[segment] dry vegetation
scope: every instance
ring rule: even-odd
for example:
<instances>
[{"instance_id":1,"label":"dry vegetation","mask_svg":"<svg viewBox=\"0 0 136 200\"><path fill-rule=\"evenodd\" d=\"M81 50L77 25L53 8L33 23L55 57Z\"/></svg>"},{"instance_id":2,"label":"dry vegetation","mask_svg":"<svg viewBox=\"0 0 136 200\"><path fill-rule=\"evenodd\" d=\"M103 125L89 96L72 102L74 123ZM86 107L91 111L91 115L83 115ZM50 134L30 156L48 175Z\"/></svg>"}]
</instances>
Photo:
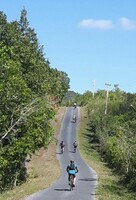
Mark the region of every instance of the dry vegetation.
<instances>
[{"instance_id":1,"label":"dry vegetation","mask_svg":"<svg viewBox=\"0 0 136 200\"><path fill-rule=\"evenodd\" d=\"M59 177L61 172L60 169L59 164L56 158L56 146L57 140L60 130L62 120L65 113L65 109L66 108L62 107L58 110L55 120L51 122L54 128L54 139L50 144L47 150L43 149L43 148L39 150L36 154L32 156L32 160L27 164L28 172L29 176L27 182L20 186L6 193L0 195L0 200L22 200L27 196L31 194L46 188L50 187Z\"/></svg>"},{"instance_id":2,"label":"dry vegetation","mask_svg":"<svg viewBox=\"0 0 136 200\"><path fill-rule=\"evenodd\" d=\"M88 121L86 112L85 108L81 108L80 111L81 113L79 121L78 132L78 136L79 142L80 152L82 156L88 164L91 167L96 171L98 178L98 185L96 193L96 199L99 200L126 200L130 199L132 200L136 200L136 198L135 193L132 193L129 191L119 183L120 177L114 172L109 168L105 162L103 162L98 152L93 148L92 149L92 145L89 141L88 132Z\"/></svg>"}]
</instances>

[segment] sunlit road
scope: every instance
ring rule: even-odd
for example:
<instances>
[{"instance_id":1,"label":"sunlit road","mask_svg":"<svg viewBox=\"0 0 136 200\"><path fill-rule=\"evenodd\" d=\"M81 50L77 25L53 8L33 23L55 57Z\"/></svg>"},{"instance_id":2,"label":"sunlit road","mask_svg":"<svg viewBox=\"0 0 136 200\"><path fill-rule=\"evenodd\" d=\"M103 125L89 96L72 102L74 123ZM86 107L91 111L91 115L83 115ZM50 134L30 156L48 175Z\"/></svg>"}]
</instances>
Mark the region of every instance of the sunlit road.
<instances>
[{"instance_id":1,"label":"sunlit road","mask_svg":"<svg viewBox=\"0 0 136 200\"><path fill-rule=\"evenodd\" d=\"M54 184L51 188L43 190L30 196L25 199L28 200L78 200L93 200L95 199L95 195L97 183L97 176L95 172L95 171L88 167L88 166L82 159L78 150L75 154L73 151L73 143L76 138L76 134L77 124L72 121L72 118L74 114L78 117L78 108L75 109L71 108L67 108L64 118L62 122L61 130L59 138L59 141L64 141L66 145L65 149L63 154L60 153L60 148L58 143L56 154L61 166L62 172L60 179ZM66 168L69 163L71 159L75 161L78 167L79 171L77 174L76 182L76 186L73 191L70 191L68 183L68 178L66 170Z\"/></svg>"}]
</instances>

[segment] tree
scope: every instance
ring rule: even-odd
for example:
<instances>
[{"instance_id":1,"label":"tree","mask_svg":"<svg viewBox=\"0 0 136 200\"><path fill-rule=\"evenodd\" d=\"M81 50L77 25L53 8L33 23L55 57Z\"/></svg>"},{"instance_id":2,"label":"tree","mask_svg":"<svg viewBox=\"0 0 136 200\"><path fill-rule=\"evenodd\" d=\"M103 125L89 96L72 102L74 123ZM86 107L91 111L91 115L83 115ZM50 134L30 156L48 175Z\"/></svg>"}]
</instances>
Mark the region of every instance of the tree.
<instances>
[{"instance_id":1,"label":"tree","mask_svg":"<svg viewBox=\"0 0 136 200\"><path fill-rule=\"evenodd\" d=\"M58 106L69 87L69 79L66 73L57 70L50 67L49 63L44 56L42 48L39 44L37 37L33 29L29 28L29 23L27 19L27 13L24 8L21 13L20 21L7 22L6 16L1 11L0 16L0 24L2 28L0 34L1 41L0 42L0 97L1 101L0 108L0 127L1 131L0 136L1 147L0 152L0 190L2 191L10 188L26 180L27 176L27 173L25 165L26 158L28 154L30 155L40 148L45 146L46 149L51 140L53 135L53 130L50 124L50 120L54 118L56 110L56 106Z\"/></svg>"}]
</instances>

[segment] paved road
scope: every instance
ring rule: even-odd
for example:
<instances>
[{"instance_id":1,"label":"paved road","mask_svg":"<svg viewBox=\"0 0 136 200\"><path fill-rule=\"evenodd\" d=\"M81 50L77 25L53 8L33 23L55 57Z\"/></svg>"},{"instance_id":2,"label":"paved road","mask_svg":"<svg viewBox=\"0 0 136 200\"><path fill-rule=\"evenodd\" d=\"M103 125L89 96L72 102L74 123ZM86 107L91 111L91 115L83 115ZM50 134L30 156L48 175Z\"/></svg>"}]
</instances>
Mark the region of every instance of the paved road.
<instances>
[{"instance_id":1,"label":"paved road","mask_svg":"<svg viewBox=\"0 0 136 200\"><path fill-rule=\"evenodd\" d=\"M97 183L97 176L95 172L95 171L88 167L88 166L82 159L78 150L77 151L76 153L73 152L73 148L72 144L76 138L76 134L77 124L72 121L72 117L74 114L78 117L78 108L74 109L71 107L72 108L67 108L64 118L62 122L61 130L59 138L59 142L60 141L64 140L65 144L66 144L65 149L63 154L60 153L60 148L58 143L56 155L57 153L57 159L59 160L62 171L61 177L59 179L51 188L43 190L30 196L25 199L27 200L78 200L94 200L95 198L95 194ZM76 182L76 186L73 191L70 191L69 188L68 181L68 177L66 171L66 167L69 163L71 159L75 161L78 167L79 171L77 174Z\"/></svg>"}]
</instances>

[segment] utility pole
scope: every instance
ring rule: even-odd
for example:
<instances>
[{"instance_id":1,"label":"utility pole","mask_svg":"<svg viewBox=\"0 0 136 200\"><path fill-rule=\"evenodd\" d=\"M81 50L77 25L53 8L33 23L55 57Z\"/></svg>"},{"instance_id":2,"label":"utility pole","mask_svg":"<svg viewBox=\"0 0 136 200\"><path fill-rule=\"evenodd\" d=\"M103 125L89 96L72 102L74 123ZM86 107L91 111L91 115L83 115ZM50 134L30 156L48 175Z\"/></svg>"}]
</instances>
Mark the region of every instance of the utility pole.
<instances>
[{"instance_id":1,"label":"utility pole","mask_svg":"<svg viewBox=\"0 0 136 200\"><path fill-rule=\"evenodd\" d=\"M109 86L111 86L111 84L105 83L106 87L107 86L106 99L105 112L105 114L107 114L108 102L108 98L109 90Z\"/></svg>"},{"instance_id":2,"label":"utility pole","mask_svg":"<svg viewBox=\"0 0 136 200\"><path fill-rule=\"evenodd\" d=\"M94 99L95 89L95 79L93 82L93 97Z\"/></svg>"}]
</instances>

